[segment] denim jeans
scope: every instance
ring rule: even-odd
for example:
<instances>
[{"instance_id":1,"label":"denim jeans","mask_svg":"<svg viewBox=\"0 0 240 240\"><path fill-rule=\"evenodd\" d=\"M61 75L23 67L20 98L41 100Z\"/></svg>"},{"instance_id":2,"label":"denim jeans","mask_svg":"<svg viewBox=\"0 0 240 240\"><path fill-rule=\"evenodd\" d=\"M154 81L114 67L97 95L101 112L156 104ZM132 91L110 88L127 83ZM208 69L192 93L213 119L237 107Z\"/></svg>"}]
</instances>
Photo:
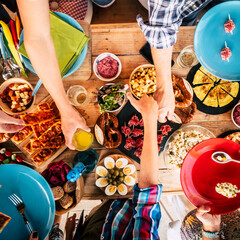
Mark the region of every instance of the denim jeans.
<instances>
[{"instance_id":1,"label":"denim jeans","mask_svg":"<svg viewBox=\"0 0 240 240\"><path fill-rule=\"evenodd\" d=\"M212 7L220 3L228 1L233 1L231 0L209 0L204 4L196 11L190 14L190 15L183 19L182 25L185 26L189 26L196 25L197 23L198 14L199 14L202 9L208 5L211 7Z\"/></svg>"}]
</instances>

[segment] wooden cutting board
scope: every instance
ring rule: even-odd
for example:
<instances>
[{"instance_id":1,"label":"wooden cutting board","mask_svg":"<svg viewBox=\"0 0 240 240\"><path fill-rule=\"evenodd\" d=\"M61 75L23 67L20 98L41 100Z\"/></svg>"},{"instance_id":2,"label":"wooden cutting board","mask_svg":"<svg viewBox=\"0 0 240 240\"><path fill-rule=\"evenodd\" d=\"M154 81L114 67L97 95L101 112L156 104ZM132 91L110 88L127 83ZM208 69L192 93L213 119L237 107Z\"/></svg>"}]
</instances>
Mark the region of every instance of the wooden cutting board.
<instances>
[{"instance_id":1,"label":"wooden cutting board","mask_svg":"<svg viewBox=\"0 0 240 240\"><path fill-rule=\"evenodd\" d=\"M25 144L34 136L34 133L32 133L29 137L20 143L18 144L13 141L11 142L13 143L22 151L25 156L24 158L23 156L23 161L30 165L34 167L35 170L40 171L41 171L46 168L49 163L50 163L58 156L68 147L64 144L58 149L57 149L53 155L52 155L45 161L39 166L33 162L31 158L34 154L38 152L39 151L34 152L33 154L29 154L24 148ZM52 100L51 96L49 95L40 102L39 104L46 103L50 103ZM37 106L35 106L35 108L30 112L36 112L37 110Z\"/></svg>"}]
</instances>

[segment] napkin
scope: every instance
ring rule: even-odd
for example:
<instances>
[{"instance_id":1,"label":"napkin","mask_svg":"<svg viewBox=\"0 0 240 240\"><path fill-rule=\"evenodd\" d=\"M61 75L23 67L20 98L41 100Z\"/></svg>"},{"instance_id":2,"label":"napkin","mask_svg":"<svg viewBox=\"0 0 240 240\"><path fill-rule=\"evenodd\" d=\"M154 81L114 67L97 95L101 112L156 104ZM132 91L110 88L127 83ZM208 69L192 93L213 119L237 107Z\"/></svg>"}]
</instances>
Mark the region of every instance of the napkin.
<instances>
[{"instance_id":1,"label":"napkin","mask_svg":"<svg viewBox=\"0 0 240 240\"><path fill-rule=\"evenodd\" d=\"M89 37L79 30L75 28L66 22L54 13L50 12L51 35L53 39L61 75L64 76L69 70L78 58L82 51L85 46L90 39ZM27 58L29 58L26 51L23 43L19 48L18 52Z\"/></svg>"}]
</instances>

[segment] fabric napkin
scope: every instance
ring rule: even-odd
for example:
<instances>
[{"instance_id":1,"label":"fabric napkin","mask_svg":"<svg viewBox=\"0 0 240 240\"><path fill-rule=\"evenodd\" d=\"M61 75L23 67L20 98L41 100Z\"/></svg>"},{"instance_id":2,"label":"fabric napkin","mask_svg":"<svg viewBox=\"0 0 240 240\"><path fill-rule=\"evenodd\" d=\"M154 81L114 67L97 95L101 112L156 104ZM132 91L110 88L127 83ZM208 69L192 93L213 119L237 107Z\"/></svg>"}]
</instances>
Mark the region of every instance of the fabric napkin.
<instances>
[{"instance_id":1,"label":"fabric napkin","mask_svg":"<svg viewBox=\"0 0 240 240\"><path fill-rule=\"evenodd\" d=\"M78 58L82 51L85 46L90 39L89 37L79 30L75 28L66 22L54 13L50 12L51 33L53 40L55 48L61 75L64 76L72 66ZM19 48L18 52L27 58L29 58L26 51L23 43Z\"/></svg>"}]
</instances>

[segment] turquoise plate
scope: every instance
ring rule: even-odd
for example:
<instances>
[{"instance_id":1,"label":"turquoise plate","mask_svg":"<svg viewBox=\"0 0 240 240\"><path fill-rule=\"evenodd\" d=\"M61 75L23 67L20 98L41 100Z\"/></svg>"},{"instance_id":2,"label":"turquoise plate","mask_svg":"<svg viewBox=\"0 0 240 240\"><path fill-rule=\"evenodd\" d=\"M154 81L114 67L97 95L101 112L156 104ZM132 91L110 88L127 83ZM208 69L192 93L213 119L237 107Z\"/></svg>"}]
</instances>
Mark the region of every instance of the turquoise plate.
<instances>
[{"instance_id":1,"label":"turquoise plate","mask_svg":"<svg viewBox=\"0 0 240 240\"><path fill-rule=\"evenodd\" d=\"M197 26L194 37L194 46L196 55L199 61L203 67L213 75L222 79L229 80L240 80L240 19L239 15L240 11L240 1L229 1L224 3L223 3L216 6L211 9L202 17ZM226 33L224 29L224 23L229 19L227 14L230 14L231 18L234 22L236 27L233 31L234 34ZM225 47L225 41L232 52L232 56L230 57L229 61L223 61L220 54L221 50Z\"/></svg>"},{"instance_id":2,"label":"turquoise plate","mask_svg":"<svg viewBox=\"0 0 240 240\"><path fill-rule=\"evenodd\" d=\"M40 174L28 167L16 164L10 164L6 165L0 165L0 212L1 212L11 217L11 219L0 235L0 240L28 240L29 236L22 215L17 210L17 209L7 197L14 193L17 194L23 201L26 207L25 214L35 231L38 231L40 240L42 240L46 238L52 226L55 215L55 204L52 192L50 187L44 178Z\"/></svg>"},{"instance_id":3,"label":"turquoise plate","mask_svg":"<svg viewBox=\"0 0 240 240\"><path fill-rule=\"evenodd\" d=\"M76 61L66 74L62 77L64 78L71 75L73 73L80 67L85 59L87 52L88 45L86 44L80 55ZM84 32L83 29L77 21L71 17L66 14L58 12L53 12L60 17L65 21L74 27L78 29L83 32ZM23 62L27 69L28 69L33 73L36 75L37 75L29 59L21 55L23 60ZM19 45L21 45L23 41L23 35L24 31L22 31L19 42Z\"/></svg>"}]
</instances>

